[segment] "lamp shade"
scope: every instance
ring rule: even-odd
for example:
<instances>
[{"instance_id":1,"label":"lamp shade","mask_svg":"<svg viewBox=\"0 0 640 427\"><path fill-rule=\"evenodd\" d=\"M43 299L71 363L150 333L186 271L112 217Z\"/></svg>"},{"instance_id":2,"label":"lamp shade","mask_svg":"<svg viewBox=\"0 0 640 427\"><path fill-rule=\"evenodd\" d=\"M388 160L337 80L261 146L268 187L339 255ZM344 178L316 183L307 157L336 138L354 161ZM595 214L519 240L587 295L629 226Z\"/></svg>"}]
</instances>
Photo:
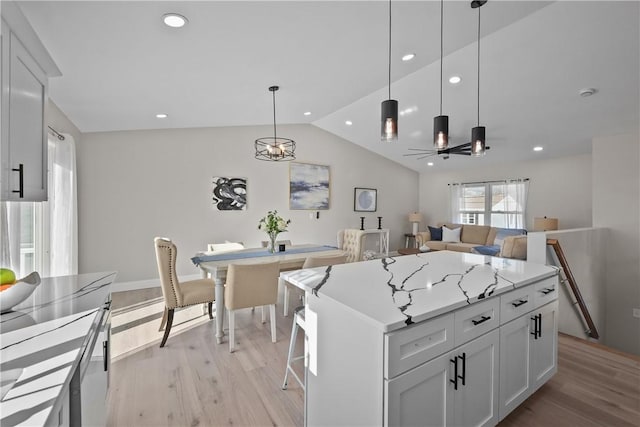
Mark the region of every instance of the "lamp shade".
<instances>
[{"instance_id":1,"label":"lamp shade","mask_svg":"<svg viewBox=\"0 0 640 427\"><path fill-rule=\"evenodd\" d=\"M419 213L415 212L409 214L409 222L421 222L422 220L422 215Z\"/></svg>"},{"instance_id":2,"label":"lamp shade","mask_svg":"<svg viewBox=\"0 0 640 427\"><path fill-rule=\"evenodd\" d=\"M558 230L558 218L547 218L546 216L542 218L538 217L534 218L534 231L543 231Z\"/></svg>"}]
</instances>

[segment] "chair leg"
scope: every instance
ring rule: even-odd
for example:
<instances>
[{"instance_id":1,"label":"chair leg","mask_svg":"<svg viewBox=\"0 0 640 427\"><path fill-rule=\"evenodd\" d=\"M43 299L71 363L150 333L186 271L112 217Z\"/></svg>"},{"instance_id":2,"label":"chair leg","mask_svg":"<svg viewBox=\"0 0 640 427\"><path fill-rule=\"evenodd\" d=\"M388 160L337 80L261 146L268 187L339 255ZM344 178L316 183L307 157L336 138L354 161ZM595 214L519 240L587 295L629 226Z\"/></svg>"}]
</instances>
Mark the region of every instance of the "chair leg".
<instances>
[{"instance_id":1,"label":"chair leg","mask_svg":"<svg viewBox=\"0 0 640 427\"><path fill-rule=\"evenodd\" d=\"M291 333L289 349L288 354L284 380L282 388L284 390L286 390L288 385L288 378L289 370L292 369L291 365L296 342L298 327L294 316L292 324L292 329Z\"/></svg>"},{"instance_id":2,"label":"chair leg","mask_svg":"<svg viewBox=\"0 0 640 427\"><path fill-rule=\"evenodd\" d=\"M212 312L212 308L213 304L214 303L210 302L208 304L208 312L210 321L212 318L213 320Z\"/></svg>"},{"instance_id":3,"label":"chair leg","mask_svg":"<svg viewBox=\"0 0 640 427\"><path fill-rule=\"evenodd\" d=\"M226 310L228 311L229 321L229 352L231 353L235 351L235 314L233 310Z\"/></svg>"},{"instance_id":4,"label":"chair leg","mask_svg":"<svg viewBox=\"0 0 640 427\"><path fill-rule=\"evenodd\" d=\"M164 328L166 324L167 318L167 312L168 310L166 306L165 305L163 312L163 316L161 322L161 324L158 330L158 331L162 331Z\"/></svg>"},{"instance_id":5,"label":"chair leg","mask_svg":"<svg viewBox=\"0 0 640 427\"><path fill-rule=\"evenodd\" d=\"M174 313L174 309L168 309L167 312L167 321L164 335L160 345L160 348L164 347L165 344L170 332L173 320Z\"/></svg>"},{"instance_id":6,"label":"chair leg","mask_svg":"<svg viewBox=\"0 0 640 427\"><path fill-rule=\"evenodd\" d=\"M284 299L283 303L284 307L283 314L285 317L288 316L288 312L289 294L289 289L287 284L285 282L284 287Z\"/></svg>"},{"instance_id":7,"label":"chair leg","mask_svg":"<svg viewBox=\"0 0 640 427\"><path fill-rule=\"evenodd\" d=\"M261 321L263 324L266 323L265 308L265 306L262 306L261 309Z\"/></svg>"},{"instance_id":8,"label":"chair leg","mask_svg":"<svg viewBox=\"0 0 640 427\"><path fill-rule=\"evenodd\" d=\"M270 306L269 304L270 314L271 334L273 344L274 343L276 343L276 306L275 304L271 304Z\"/></svg>"}]
</instances>

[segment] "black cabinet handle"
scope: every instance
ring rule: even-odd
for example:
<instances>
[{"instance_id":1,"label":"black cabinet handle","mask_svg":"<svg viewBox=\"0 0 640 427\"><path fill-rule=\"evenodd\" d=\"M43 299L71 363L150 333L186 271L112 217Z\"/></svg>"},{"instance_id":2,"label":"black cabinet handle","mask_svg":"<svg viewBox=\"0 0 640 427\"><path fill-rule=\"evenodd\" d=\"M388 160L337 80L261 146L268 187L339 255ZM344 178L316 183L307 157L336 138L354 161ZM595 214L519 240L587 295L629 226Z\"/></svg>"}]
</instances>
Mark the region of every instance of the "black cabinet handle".
<instances>
[{"instance_id":1,"label":"black cabinet handle","mask_svg":"<svg viewBox=\"0 0 640 427\"><path fill-rule=\"evenodd\" d=\"M527 303L529 301L527 300L522 300L522 299L515 302L510 303L513 305L514 309L515 308Z\"/></svg>"},{"instance_id":2,"label":"black cabinet handle","mask_svg":"<svg viewBox=\"0 0 640 427\"><path fill-rule=\"evenodd\" d=\"M546 295L554 291L556 289L554 288L544 288L546 289L542 289L540 292L544 294L545 295Z\"/></svg>"},{"instance_id":3,"label":"black cabinet handle","mask_svg":"<svg viewBox=\"0 0 640 427\"><path fill-rule=\"evenodd\" d=\"M529 333L535 337L533 338L537 340L538 336L538 322L537 320L538 318L536 314L535 316L531 317L531 319L534 323L534 331Z\"/></svg>"},{"instance_id":4,"label":"black cabinet handle","mask_svg":"<svg viewBox=\"0 0 640 427\"><path fill-rule=\"evenodd\" d=\"M458 356L462 361L462 376L458 377L462 380L462 385L465 386L466 384L466 352L465 354L463 351L462 356Z\"/></svg>"},{"instance_id":5,"label":"black cabinet handle","mask_svg":"<svg viewBox=\"0 0 640 427\"><path fill-rule=\"evenodd\" d=\"M482 316L480 320L476 320L472 319L472 322L474 326L478 325L491 319L491 316Z\"/></svg>"},{"instance_id":6,"label":"black cabinet handle","mask_svg":"<svg viewBox=\"0 0 640 427\"><path fill-rule=\"evenodd\" d=\"M537 315L537 320L538 324L537 327L538 338L541 338L542 336L542 332L541 334L542 328L542 314L540 313L538 314Z\"/></svg>"},{"instance_id":7,"label":"black cabinet handle","mask_svg":"<svg viewBox=\"0 0 640 427\"><path fill-rule=\"evenodd\" d=\"M17 169L12 167L12 171L20 173L19 174L19 189L17 190L12 190L12 193L19 193L19 198L24 198L24 165L21 163Z\"/></svg>"},{"instance_id":8,"label":"black cabinet handle","mask_svg":"<svg viewBox=\"0 0 640 427\"><path fill-rule=\"evenodd\" d=\"M108 351L108 341L103 341L103 368L105 372L108 371L108 356L109 358Z\"/></svg>"},{"instance_id":9,"label":"black cabinet handle","mask_svg":"<svg viewBox=\"0 0 640 427\"><path fill-rule=\"evenodd\" d=\"M455 359L450 359L450 362L454 364L454 374L453 379L448 380L454 384L454 389L457 390L458 388L458 377L459 379L458 370L458 358L457 356L453 358Z\"/></svg>"}]
</instances>

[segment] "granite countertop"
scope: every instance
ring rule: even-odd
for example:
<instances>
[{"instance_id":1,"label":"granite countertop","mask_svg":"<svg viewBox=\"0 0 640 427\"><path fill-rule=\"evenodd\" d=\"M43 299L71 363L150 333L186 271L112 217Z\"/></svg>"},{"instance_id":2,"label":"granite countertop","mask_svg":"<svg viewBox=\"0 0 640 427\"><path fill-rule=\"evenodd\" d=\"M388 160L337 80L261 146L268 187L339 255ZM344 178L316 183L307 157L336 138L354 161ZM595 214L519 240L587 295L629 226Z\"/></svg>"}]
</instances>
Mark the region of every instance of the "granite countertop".
<instances>
[{"instance_id":1,"label":"granite countertop","mask_svg":"<svg viewBox=\"0 0 640 427\"><path fill-rule=\"evenodd\" d=\"M11 312L0 315L0 373L4 394L0 402L0 422L1 426L23 425L38 426L47 424L50 417L56 415L54 410L60 407L62 398L89 342L99 326L104 313L110 302L110 286L116 276L116 272L107 272L48 278L43 278L41 283L31 296ZM13 383L11 389L4 387Z\"/></svg>"},{"instance_id":2,"label":"granite countertop","mask_svg":"<svg viewBox=\"0 0 640 427\"><path fill-rule=\"evenodd\" d=\"M362 316L384 332L389 332L448 312L475 302L558 274L558 268L518 260L447 251L438 251L331 266L280 273L282 279L313 294L309 298L329 298Z\"/></svg>"}]
</instances>

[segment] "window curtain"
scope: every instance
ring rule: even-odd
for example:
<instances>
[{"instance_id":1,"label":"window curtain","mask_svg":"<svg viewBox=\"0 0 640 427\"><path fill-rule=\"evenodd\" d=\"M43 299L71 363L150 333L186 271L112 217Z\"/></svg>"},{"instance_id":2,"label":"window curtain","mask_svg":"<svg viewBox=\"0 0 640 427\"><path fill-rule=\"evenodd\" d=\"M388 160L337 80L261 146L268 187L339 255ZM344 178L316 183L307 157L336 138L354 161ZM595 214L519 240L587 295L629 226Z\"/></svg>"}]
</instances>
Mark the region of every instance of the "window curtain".
<instances>
[{"instance_id":1,"label":"window curtain","mask_svg":"<svg viewBox=\"0 0 640 427\"><path fill-rule=\"evenodd\" d=\"M48 205L50 238L49 245L49 270L51 276L57 276L77 274L78 270L77 200L77 182L75 141L71 135L63 134L64 140L49 138L49 160L50 164L49 195Z\"/></svg>"},{"instance_id":2,"label":"window curtain","mask_svg":"<svg viewBox=\"0 0 640 427\"><path fill-rule=\"evenodd\" d=\"M455 183L449 185L449 217L451 222L455 224L461 222L460 213L461 209L462 197L463 185Z\"/></svg>"},{"instance_id":3,"label":"window curtain","mask_svg":"<svg viewBox=\"0 0 640 427\"><path fill-rule=\"evenodd\" d=\"M528 193L529 179L512 179L506 181L507 189L507 194L511 196L511 200L515 202L515 206L508 206L507 211L515 212L515 214L509 214L507 223L511 229L512 228L525 229L527 199L528 197Z\"/></svg>"}]
</instances>

